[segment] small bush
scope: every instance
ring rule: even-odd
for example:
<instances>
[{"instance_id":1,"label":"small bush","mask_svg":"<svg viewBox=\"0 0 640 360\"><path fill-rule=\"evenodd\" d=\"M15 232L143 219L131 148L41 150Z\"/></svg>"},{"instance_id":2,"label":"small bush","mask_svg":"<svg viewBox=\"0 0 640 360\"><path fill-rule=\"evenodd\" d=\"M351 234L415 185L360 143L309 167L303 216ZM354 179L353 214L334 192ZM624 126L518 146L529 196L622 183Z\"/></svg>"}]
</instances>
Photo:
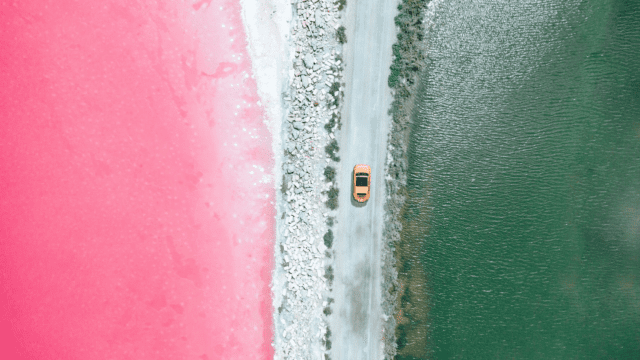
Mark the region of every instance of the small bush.
<instances>
[{"instance_id":1,"label":"small bush","mask_svg":"<svg viewBox=\"0 0 640 360\"><path fill-rule=\"evenodd\" d=\"M332 246L333 240L334 238L333 233L331 229L330 228L324 236L324 243L327 248L331 248Z\"/></svg>"},{"instance_id":2,"label":"small bush","mask_svg":"<svg viewBox=\"0 0 640 360\"><path fill-rule=\"evenodd\" d=\"M335 218L333 217L328 217L326 222L329 227L332 227L333 226L335 222Z\"/></svg>"},{"instance_id":3,"label":"small bush","mask_svg":"<svg viewBox=\"0 0 640 360\"><path fill-rule=\"evenodd\" d=\"M390 74L388 80L388 86L391 88L395 88L398 82L401 71L401 67L398 63L400 62L398 61L394 61L391 66L390 69Z\"/></svg>"},{"instance_id":4,"label":"small bush","mask_svg":"<svg viewBox=\"0 0 640 360\"><path fill-rule=\"evenodd\" d=\"M329 350L331 349L332 345L331 341L327 339L326 342L326 349Z\"/></svg>"},{"instance_id":5,"label":"small bush","mask_svg":"<svg viewBox=\"0 0 640 360\"><path fill-rule=\"evenodd\" d=\"M339 147L336 139L333 139L329 144L325 146L325 151L333 161L339 162L340 161L340 157L338 157L335 153L339 151Z\"/></svg>"},{"instance_id":6,"label":"small bush","mask_svg":"<svg viewBox=\"0 0 640 360\"><path fill-rule=\"evenodd\" d=\"M333 82L331 86L329 92L333 95L331 96L335 95L335 92L339 91L340 85L338 82Z\"/></svg>"},{"instance_id":7,"label":"small bush","mask_svg":"<svg viewBox=\"0 0 640 360\"><path fill-rule=\"evenodd\" d=\"M337 116L336 114L332 114L332 116L330 120L324 125L325 130L329 133L331 133L336 122ZM335 103L335 100L334 101Z\"/></svg>"},{"instance_id":8,"label":"small bush","mask_svg":"<svg viewBox=\"0 0 640 360\"><path fill-rule=\"evenodd\" d=\"M281 192L283 195L285 194L287 189L287 185L285 175L282 176ZM284 212L283 215L284 217Z\"/></svg>"},{"instance_id":9,"label":"small bush","mask_svg":"<svg viewBox=\"0 0 640 360\"><path fill-rule=\"evenodd\" d=\"M332 312L331 308L327 306L327 307L324 308L323 313L327 316L328 316L333 313Z\"/></svg>"},{"instance_id":10,"label":"small bush","mask_svg":"<svg viewBox=\"0 0 640 360\"><path fill-rule=\"evenodd\" d=\"M345 44L347 41L346 33L346 29L344 26L340 26L337 30L336 32L336 36L339 43L341 44Z\"/></svg>"},{"instance_id":11,"label":"small bush","mask_svg":"<svg viewBox=\"0 0 640 360\"><path fill-rule=\"evenodd\" d=\"M325 272L325 277L327 280L330 287L332 284L332 282L334 278L333 271L333 269L331 265L329 265Z\"/></svg>"},{"instance_id":12,"label":"small bush","mask_svg":"<svg viewBox=\"0 0 640 360\"><path fill-rule=\"evenodd\" d=\"M339 189L335 187L331 187L328 192L329 199L330 198L337 198L339 194Z\"/></svg>"},{"instance_id":13,"label":"small bush","mask_svg":"<svg viewBox=\"0 0 640 360\"><path fill-rule=\"evenodd\" d=\"M335 198L327 200L326 205L329 209L334 210L338 208L338 202L337 198Z\"/></svg>"},{"instance_id":14,"label":"small bush","mask_svg":"<svg viewBox=\"0 0 640 360\"><path fill-rule=\"evenodd\" d=\"M336 171L334 167L330 166L326 166L324 170L324 175L326 179L327 182L331 182L334 181L336 175Z\"/></svg>"},{"instance_id":15,"label":"small bush","mask_svg":"<svg viewBox=\"0 0 640 360\"><path fill-rule=\"evenodd\" d=\"M326 205L329 209L334 210L338 208L338 197L339 191L337 188L333 187L328 191L328 201L327 199Z\"/></svg>"},{"instance_id":16,"label":"small bush","mask_svg":"<svg viewBox=\"0 0 640 360\"><path fill-rule=\"evenodd\" d=\"M333 82L329 90L329 92L333 97L333 101L328 104L329 107L333 106L331 105L339 106L340 93L339 92L340 88L340 84L337 82ZM334 117L337 115L333 114L332 119L332 121L335 121ZM325 127L326 129L326 124Z\"/></svg>"},{"instance_id":17,"label":"small bush","mask_svg":"<svg viewBox=\"0 0 640 360\"><path fill-rule=\"evenodd\" d=\"M338 10L343 10L346 5L346 0L339 0L334 3L340 5L338 6Z\"/></svg>"}]
</instances>

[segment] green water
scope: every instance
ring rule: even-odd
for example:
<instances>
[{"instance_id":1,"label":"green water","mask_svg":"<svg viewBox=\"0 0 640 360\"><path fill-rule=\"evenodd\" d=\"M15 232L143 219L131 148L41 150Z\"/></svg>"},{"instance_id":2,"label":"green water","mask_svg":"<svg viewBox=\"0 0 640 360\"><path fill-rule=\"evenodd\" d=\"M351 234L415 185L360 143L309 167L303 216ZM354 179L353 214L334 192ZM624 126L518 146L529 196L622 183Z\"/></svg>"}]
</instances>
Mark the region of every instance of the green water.
<instances>
[{"instance_id":1,"label":"green water","mask_svg":"<svg viewBox=\"0 0 640 360\"><path fill-rule=\"evenodd\" d=\"M428 345L431 358L601 359L640 359L640 1L592 0L540 0L534 1L446 0L436 7L433 27L428 32L428 65L421 82L410 145L408 186L420 200L407 202L406 221L426 217L421 234L412 240L423 244L419 262L426 272L429 304L414 304L428 309Z\"/></svg>"}]
</instances>

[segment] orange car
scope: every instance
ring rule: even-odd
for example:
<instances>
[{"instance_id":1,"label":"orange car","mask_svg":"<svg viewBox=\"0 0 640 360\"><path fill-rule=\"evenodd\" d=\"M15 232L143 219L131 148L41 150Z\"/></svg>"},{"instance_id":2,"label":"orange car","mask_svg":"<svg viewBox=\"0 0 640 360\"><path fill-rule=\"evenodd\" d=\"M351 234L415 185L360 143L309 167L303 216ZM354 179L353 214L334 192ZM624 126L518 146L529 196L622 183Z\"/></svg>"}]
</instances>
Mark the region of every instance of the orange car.
<instances>
[{"instance_id":1,"label":"orange car","mask_svg":"<svg viewBox=\"0 0 640 360\"><path fill-rule=\"evenodd\" d=\"M359 164L354 167L354 191L353 195L356 201L360 202L364 202L368 200L370 196L371 170L370 166L363 164Z\"/></svg>"}]
</instances>

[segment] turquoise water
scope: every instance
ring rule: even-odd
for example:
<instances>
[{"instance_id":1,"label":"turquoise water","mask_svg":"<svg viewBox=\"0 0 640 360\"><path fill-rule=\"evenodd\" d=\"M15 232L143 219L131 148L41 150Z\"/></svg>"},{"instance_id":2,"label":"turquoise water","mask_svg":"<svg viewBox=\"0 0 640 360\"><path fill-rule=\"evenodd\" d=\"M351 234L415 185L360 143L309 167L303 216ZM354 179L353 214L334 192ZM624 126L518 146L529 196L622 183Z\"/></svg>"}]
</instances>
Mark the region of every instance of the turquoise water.
<instances>
[{"instance_id":1,"label":"turquoise water","mask_svg":"<svg viewBox=\"0 0 640 360\"><path fill-rule=\"evenodd\" d=\"M640 358L640 1L593 0L589 1L536 0L532 1L448 0L436 7L433 27L428 32L428 65L421 82L409 153L409 187L421 200L408 202L405 220L427 217L416 240L423 245L419 260L427 275L428 303L412 305L428 309L428 345L431 358L622 359Z\"/></svg>"}]
</instances>

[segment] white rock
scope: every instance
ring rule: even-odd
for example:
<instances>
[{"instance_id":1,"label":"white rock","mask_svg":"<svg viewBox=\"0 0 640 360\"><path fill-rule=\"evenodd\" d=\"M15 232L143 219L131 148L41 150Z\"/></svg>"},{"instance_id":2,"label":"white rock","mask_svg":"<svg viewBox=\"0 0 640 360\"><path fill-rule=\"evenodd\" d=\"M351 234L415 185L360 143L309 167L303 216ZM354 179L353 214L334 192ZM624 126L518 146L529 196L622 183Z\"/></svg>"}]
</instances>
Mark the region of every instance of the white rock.
<instances>
[{"instance_id":1,"label":"white rock","mask_svg":"<svg viewBox=\"0 0 640 360\"><path fill-rule=\"evenodd\" d=\"M305 67L310 68L311 68L316 60L315 59L311 54L307 54L304 58L304 61Z\"/></svg>"}]
</instances>

